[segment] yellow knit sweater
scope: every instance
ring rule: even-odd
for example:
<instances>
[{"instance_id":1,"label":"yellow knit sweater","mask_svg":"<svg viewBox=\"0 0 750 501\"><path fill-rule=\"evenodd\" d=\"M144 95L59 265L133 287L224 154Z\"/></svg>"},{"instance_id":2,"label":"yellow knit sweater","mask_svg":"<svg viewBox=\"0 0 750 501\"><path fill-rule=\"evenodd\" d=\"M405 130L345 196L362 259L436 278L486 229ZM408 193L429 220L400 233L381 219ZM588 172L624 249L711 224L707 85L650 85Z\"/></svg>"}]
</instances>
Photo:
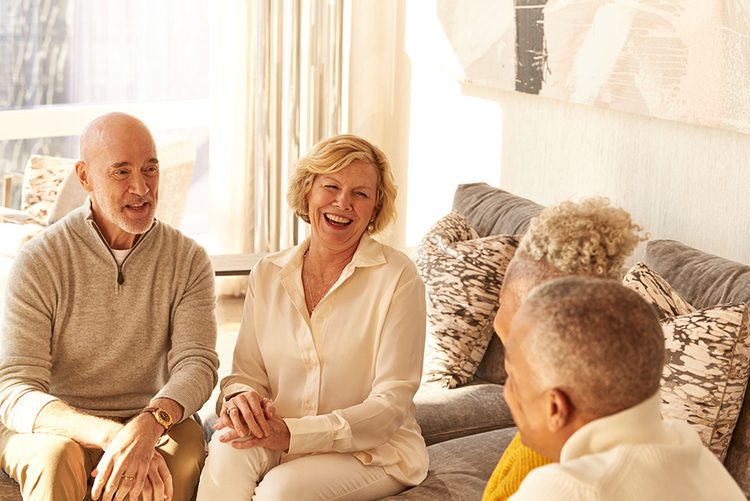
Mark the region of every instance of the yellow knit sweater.
<instances>
[{"instance_id":1,"label":"yellow knit sweater","mask_svg":"<svg viewBox=\"0 0 750 501\"><path fill-rule=\"evenodd\" d=\"M516 492L526 475L533 469L552 462L521 443L520 433L517 433L504 452L490 478L483 494L482 501L505 501Z\"/></svg>"}]
</instances>

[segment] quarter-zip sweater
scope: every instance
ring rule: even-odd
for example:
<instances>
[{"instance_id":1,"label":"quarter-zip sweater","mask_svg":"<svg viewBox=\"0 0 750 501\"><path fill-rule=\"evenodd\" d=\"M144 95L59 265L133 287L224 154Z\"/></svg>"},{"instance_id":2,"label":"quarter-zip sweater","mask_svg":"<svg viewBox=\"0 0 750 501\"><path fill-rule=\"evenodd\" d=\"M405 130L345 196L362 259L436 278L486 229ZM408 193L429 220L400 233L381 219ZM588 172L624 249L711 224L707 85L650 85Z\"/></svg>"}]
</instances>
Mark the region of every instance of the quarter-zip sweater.
<instances>
[{"instance_id":1,"label":"quarter-zip sweater","mask_svg":"<svg viewBox=\"0 0 750 501\"><path fill-rule=\"evenodd\" d=\"M215 351L216 333L214 279L210 261L204 249L174 228L157 221L139 239L125 260L119 265L93 220L89 200L85 204L24 245L9 272L3 325L0 329L0 419L5 427L17 432L31 432L35 419L44 405L58 399L83 412L101 416L128 417L140 412L153 397L171 398L183 406L185 418L196 412L208 398L217 379L218 358Z\"/></svg>"}]
</instances>

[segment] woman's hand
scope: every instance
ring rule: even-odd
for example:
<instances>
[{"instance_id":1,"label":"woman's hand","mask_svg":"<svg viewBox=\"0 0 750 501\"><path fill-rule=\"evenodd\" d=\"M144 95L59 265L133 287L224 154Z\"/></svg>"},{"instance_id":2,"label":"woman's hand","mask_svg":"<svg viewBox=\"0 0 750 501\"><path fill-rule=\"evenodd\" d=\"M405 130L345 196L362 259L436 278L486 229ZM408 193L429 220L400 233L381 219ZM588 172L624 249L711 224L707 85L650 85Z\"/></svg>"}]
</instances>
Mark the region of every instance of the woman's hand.
<instances>
[{"instance_id":1,"label":"woman's hand","mask_svg":"<svg viewBox=\"0 0 750 501\"><path fill-rule=\"evenodd\" d=\"M247 437L250 432L252 437L258 439L270 436L272 430L268 421L274 414L274 409L268 398L262 396L252 389L235 395L224 402L222 406L218 421L214 427L217 431L227 427L232 429L236 437Z\"/></svg>"},{"instance_id":2,"label":"woman's hand","mask_svg":"<svg viewBox=\"0 0 750 501\"><path fill-rule=\"evenodd\" d=\"M222 443L231 442L232 447L240 449L255 447L263 447L267 449L287 452L289 448L290 444L291 435L288 427L283 419L272 412L267 421L270 428L270 432L268 436L261 438L256 438L252 436L239 436L236 430L231 430L223 434L219 439Z\"/></svg>"}]
</instances>

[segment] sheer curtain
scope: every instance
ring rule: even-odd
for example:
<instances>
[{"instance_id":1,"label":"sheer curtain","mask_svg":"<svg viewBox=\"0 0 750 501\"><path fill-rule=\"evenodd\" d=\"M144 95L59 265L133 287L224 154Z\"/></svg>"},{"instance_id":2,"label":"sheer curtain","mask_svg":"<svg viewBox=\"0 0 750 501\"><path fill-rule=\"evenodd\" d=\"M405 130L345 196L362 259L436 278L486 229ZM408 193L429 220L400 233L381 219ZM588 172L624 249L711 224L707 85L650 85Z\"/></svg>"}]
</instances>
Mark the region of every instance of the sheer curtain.
<instances>
[{"instance_id":1,"label":"sheer curtain","mask_svg":"<svg viewBox=\"0 0 750 501\"><path fill-rule=\"evenodd\" d=\"M344 130L343 87L347 3L343 0L272 0L237 1L211 3L211 78L212 119L210 145L211 223L214 240L213 253L265 252L279 250L298 243L308 230L293 216L286 203L286 185L297 158L319 140ZM225 295L242 295L246 286L246 278L223 279L217 293Z\"/></svg>"}]
</instances>

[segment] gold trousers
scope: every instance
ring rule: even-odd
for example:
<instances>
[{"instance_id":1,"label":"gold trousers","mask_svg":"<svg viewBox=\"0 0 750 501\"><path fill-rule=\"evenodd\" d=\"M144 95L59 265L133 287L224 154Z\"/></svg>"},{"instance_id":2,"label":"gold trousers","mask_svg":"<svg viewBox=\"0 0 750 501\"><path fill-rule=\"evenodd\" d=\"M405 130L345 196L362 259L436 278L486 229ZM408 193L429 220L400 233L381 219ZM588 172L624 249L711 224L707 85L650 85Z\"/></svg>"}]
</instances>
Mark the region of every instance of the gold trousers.
<instances>
[{"instance_id":1,"label":"gold trousers","mask_svg":"<svg viewBox=\"0 0 750 501\"><path fill-rule=\"evenodd\" d=\"M85 448L74 441L58 435L35 433L16 433L0 426L0 468L19 483L24 500L55 501L83 500L89 488L90 474L103 454L103 450ZM168 439L157 448L162 454L173 478L174 501L189 501L193 496L205 459L205 442L201 426L192 419L187 419L171 428Z\"/></svg>"}]
</instances>

